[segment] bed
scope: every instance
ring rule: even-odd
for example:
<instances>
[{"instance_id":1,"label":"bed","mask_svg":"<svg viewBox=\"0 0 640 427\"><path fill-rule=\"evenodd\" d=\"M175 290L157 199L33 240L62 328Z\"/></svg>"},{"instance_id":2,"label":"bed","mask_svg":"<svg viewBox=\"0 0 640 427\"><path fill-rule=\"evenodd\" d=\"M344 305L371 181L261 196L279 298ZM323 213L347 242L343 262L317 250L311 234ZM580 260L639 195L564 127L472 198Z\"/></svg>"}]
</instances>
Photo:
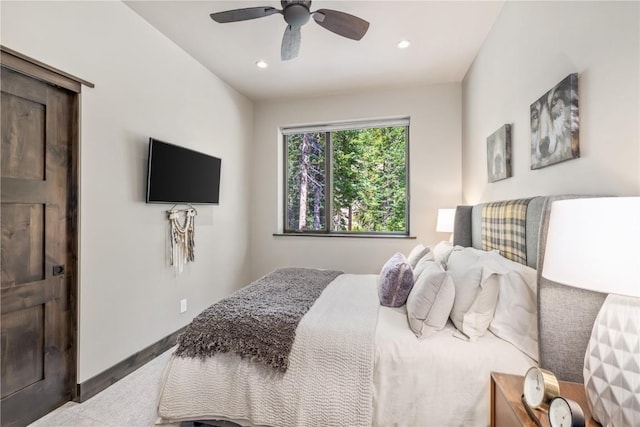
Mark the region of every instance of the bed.
<instances>
[{"instance_id":1,"label":"bed","mask_svg":"<svg viewBox=\"0 0 640 427\"><path fill-rule=\"evenodd\" d=\"M449 319L441 329L420 340L408 325L407 304L396 307L381 307L378 292L378 275L339 274L329 281L297 324L285 368L274 362L281 359L263 355L240 357L227 349L206 356L184 353L173 355L165 370L158 408L158 424L200 421L215 425L272 426L324 425L485 426L489 424L489 378L492 371L522 374L531 366L538 364L554 371L561 380L582 381L582 360L593 320L605 296L572 289L534 277L538 311L537 321L528 322L529 335L535 330L539 350L531 351L531 342L503 339L505 335L491 329L476 336L463 334ZM509 248L495 248L508 240L517 240L521 264L535 269L543 258L547 215L555 196L457 207L453 245L462 253L467 248L486 249L491 248L509 252ZM586 303L580 313L566 313L561 302L568 298L579 298ZM521 228L514 231L511 222L514 204L520 206ZM557 345L569 337L574 341L570 347Z\"/></svg>"}]
</instances>

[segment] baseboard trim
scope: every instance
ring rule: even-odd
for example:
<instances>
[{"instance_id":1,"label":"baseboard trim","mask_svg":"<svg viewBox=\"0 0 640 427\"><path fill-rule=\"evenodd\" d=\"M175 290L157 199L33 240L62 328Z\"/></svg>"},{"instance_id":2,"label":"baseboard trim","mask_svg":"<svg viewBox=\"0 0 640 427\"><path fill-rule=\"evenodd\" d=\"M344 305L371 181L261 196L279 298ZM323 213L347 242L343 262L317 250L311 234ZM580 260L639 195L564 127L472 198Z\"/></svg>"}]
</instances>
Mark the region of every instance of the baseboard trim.
<instances>
[{"instance_id":1,"label":"baseboard trim","mask_svg":"<svg viewBox=\"0 0 640 427\"><path fill-rule=\"evenodd\" d=\"M111 367L99 374L77 385L76 402L83 402L87 400L108 387L163 353L176 344L178 335L186 330L186 326L167 336Z\"/></svg>"}]
</instances>

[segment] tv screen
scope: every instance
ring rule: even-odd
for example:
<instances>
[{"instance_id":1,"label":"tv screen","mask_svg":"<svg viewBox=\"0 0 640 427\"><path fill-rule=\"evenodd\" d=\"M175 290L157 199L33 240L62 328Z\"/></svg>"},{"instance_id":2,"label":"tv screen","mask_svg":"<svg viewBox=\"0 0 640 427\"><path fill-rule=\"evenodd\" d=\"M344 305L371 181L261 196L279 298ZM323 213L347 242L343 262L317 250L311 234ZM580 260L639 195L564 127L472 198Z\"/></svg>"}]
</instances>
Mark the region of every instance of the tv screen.
<instances>
[{"instance_id":1,"label":"tv screen","mask_svg":"<svg viewBox=\"0 0 640 427\"><path fill-rule=\"evenodd\" d=\"M219 196L221 159L182 147L150 138L149 145L149 150L146 203L172 203L219 204Z\"/></svg>"}]
</instances>

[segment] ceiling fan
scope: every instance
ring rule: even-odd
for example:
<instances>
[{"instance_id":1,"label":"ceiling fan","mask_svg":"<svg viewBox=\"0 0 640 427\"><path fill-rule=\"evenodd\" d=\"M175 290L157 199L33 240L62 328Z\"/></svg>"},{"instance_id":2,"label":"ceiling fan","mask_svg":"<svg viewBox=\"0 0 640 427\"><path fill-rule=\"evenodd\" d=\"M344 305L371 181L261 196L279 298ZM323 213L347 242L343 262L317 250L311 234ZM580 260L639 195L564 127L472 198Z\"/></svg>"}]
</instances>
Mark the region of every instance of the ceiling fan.
<instances>
[{"instance_id":1,"label":"ceiling fan","mask_svg":"<svg viewBox=\"0 0 640 427\"><path fill-rule=\"evenodd\" d=\"M360 40L368 30L369 22L347 13L329 9L320 9L310 12L311 0L281 0L282 10L271 7L254 7L231 10L209 14L211 18L218 23L227 23L254 19L269 16L277 13L282 14L288 26L285 30L281 46L281 60L286 61L298 56L301 40L301 27L309 21L312 16L314 21L324 28L337 34L355 40Z\"/></svg>"}]
</instances>

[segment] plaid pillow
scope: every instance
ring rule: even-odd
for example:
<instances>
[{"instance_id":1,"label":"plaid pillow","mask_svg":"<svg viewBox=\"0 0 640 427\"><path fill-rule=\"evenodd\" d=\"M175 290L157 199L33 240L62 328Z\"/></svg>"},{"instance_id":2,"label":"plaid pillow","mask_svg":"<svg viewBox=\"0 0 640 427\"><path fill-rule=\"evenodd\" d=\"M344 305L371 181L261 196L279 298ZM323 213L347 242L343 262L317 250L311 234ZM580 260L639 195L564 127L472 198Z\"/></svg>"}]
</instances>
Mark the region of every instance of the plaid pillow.
<instances>
[{"instance_id":1,"label":"plaid pillow","mask_svg":"<svg viewBox=\"0 0 640 427\"><path fill-rule=\"evenodd\" d=\"M514 200L487 203L483 206L481 215L482 219L481 230L483 250L498 250L502 256L513 261L526 265L527 260L526 241L526 218L527 206L531 199L520 199Z\"/></svg>"}]
</instances>

